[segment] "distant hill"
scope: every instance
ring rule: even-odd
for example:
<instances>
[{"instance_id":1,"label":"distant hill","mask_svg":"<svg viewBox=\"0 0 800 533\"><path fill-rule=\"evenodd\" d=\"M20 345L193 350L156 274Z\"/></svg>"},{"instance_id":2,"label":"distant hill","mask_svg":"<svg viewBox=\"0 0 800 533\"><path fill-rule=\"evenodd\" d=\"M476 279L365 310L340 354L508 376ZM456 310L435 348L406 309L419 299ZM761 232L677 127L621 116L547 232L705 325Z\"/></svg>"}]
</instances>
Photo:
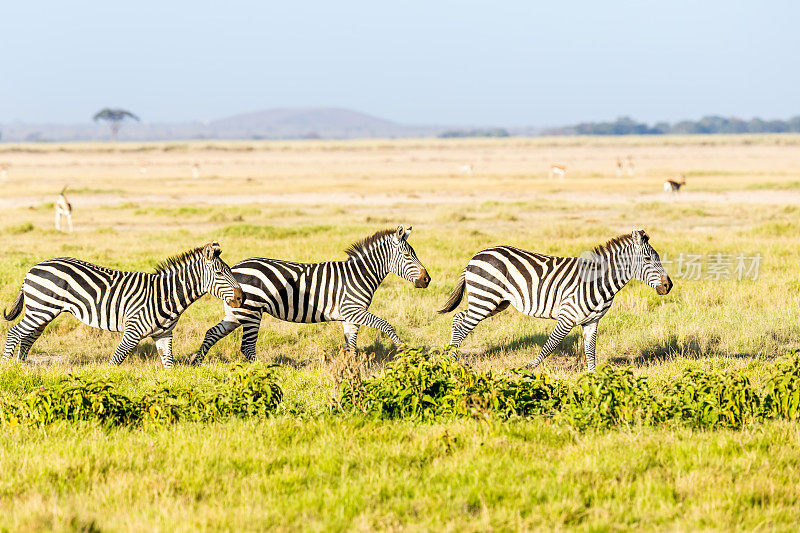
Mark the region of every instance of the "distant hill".
<instances>
[{"instance_id":1,"label":"distant hill","mask_svg":"<svg viewBox=\"0 0 800 533\"><path fill-rule=\"evenodd\" d=\"M242 114L207 122L165 123L126 123L119 132L118 139L142 141L155 140L216 139L292 139L313 138L338 139L436 136L446 129L445 127L404 125L348 109L338 108L290 108L266 110ZM108 126L87 121L83 124L4 124L0 126L3 142L44 141L82 141L105 140L109 137Z\"/></svg>"},{"instance_id":2,"label":"distant hill","mask_svg":"<svg viewBox=\"0 0 800 533\"><path fill-rule=\"evenodd\" d=\"M343 138L366 137L383 137L400 135L416 128L397 124L391 121L343 108L295 108L291 109L274 109L243 114L211 122L210 127L215 130L226 132L247 132L253 135L261 135L273 137L336 137Z\"/></svg>"}]
</instances>

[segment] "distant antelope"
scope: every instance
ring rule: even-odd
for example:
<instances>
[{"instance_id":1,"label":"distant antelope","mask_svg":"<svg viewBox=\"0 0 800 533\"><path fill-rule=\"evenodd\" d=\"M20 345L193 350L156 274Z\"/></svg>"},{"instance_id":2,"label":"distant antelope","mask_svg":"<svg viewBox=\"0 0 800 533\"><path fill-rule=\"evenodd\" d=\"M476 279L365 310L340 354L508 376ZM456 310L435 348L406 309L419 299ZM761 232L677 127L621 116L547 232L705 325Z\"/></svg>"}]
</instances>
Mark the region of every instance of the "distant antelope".
<instances>
[{"instance_id":1,"label":"distant antelope","mask_svg":"<svg viewBox=\"0 0 800 533\"><path fill-rule=\"evenodd\" d=\"M623 169L624 167L623 162L619 157L616 159L616 163L617 171L616 170L617 177L621 177L623 173Z\"/></svg>"},{"instance_id":2,"label":"distant antelope","mask_svg":"<svg viewBox=\"0 0 800 533\"><path fill-rule=\"evenodd\" d=\"M562 165L552 164L550 167L548 176L551 180L554 176L558 176L560 178L564 178L566 174L566 166Z\"/></svg>"},{"instance_id":3,"label":"distant antelope","mask_svg":"<svg viewBox=\"0 0 800 533\"><path fill-rule=\"evenodd\" d=\"M192 175L194 179L198 179L200 176L199 163L195 162L192 166Z\"/></svg>"},{"instance_id":4,"label":"distant antelope","mask_svg":"<svg viewBox=\"0 0 800 533\"><path fill-rule=\"evenodd\" d=\"M468 175L472 175L473 171L473 167L472 164L468 164L459 167L459 171L461 174Z\"/></svg>"},{"instance_id":5,"label":"distant antelope","mask_svg":"<svg viewBox=\"0 0 800 533\"><path fill-rule=\"evenodd\" d=\"M680 192L680 188L686 183L685 176L681 175L680 181L669 179L664 182L664 192L671 194L677 194Z\"/></svg>"},{"instance_id":6,"label":"distant antelope","mask_svg":"<svg viewBox=\"0 0 800 533\"><path fill-rule=\"evenodd\" d=\"M2 164L4 165L0 165L0 179L1 179L5 180L8 176L8 164Z\"/></svg>"},{"instance_id":7,"label":"distant antelope","mask_svg":"<svg viewBox=\"0 0 800 533\"><path fill-rule=\"evenodd\" d=\"M143 163L139 165L138 170L141 175L143 175L147 174L148 170L148 165L145 163Z\"/></svg>"},{"instance_id":8,"label":"distant antelope","mask_svg":"<svg viewBox=\"0 0 800 533\"><path fill-rule=\"evenodd\" d=\"M633 177L635 172L635 166L633 161L632 156L629 155L626 162L627 172L630 177Z\"/></svg>"},{"instance_id":9,"label":"distant antelope","mask_svg":"<svg viewBox=\"0 0 800 533\"><path fill-rule=\"evenodd\" d=\"M73 225L71 217L72 207L66 198L65 193L67 186L65 186L60 193L58 200L54 203L55 215L55 226L58 231L62 231L61 224L61 217L67 217L68 232L73 232Z\"/></svg>"}]
</instances>

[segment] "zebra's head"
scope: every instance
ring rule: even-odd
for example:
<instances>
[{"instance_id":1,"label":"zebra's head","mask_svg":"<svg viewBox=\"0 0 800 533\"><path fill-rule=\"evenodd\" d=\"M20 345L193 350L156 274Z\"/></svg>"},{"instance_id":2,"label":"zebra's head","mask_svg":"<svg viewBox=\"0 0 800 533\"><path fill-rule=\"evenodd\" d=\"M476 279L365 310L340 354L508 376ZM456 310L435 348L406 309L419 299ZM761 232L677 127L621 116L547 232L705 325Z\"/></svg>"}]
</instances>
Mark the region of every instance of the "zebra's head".
<instances>
[{"instance_id":1,"label":"zebra's head","mask_svg":"<svg viewBox=\"0 0 800 533\"><path fill-rule=\"evenodd\" d=\"M660 295L665 295L670 292L673 284L661 263L659 255L649 243L649 237L643 229L634 229L631 234L633 245L633 251L631 263L633 276L654 289Z\"/></svg>"},{"instance_id":2,"label":"zebra's head","mask_svg":"<svg viewBox=\"0 0 800 533\"><path fill-rule=\"evenodd\" d=\"M397 228L390 241L391 251L389 262L389 270L399 276L411 282L413 282L416 288L427 288L431 280L426 270L418 258L414 250L407 241L412 229L411 225L406 229L401 224Z\"/></svg>"},{"instance_id":3,"label":"zebra's head","mask_svg":"<svg viewBox=\"0 0 800 533\"><path fill-rule=\"evenodd\" d=\"M207 292L227 303L230 307L237 308L241 307L245 300L243 292L240 286L234 277L229 266L220 258L221 248L217 240L205 245L202 250L203 262L202 272L204 287Z\"/></svg>"}]
</instances>

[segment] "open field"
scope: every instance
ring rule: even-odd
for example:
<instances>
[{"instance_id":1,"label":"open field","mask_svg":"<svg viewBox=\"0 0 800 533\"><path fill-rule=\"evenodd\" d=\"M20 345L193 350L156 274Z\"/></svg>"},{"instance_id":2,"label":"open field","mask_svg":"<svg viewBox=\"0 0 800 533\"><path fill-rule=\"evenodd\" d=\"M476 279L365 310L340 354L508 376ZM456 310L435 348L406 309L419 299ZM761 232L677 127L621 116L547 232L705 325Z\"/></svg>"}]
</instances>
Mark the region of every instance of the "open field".
<instances>
[{"instance_id":1,"label":"open field","mask_svg":"<svg viewBox=\"0 0 800 533\"><path fill-rule=\"evenodd\" d=\"M381 228L413 224L411 243L434 280L424 291L390 274L377 293L371 311L391 322L408 345L438 347L449 341L450 317L436 314L468 259L482 247L504 243L557 255L574 255L634 227L645 227L676 285L665 298L636 281L623 290L598 328L597 363L632 367L635 374L662 381L691 368L742 373L757 383L770 359L800 347L800 249L800 136L719 136L473 140L422 140L134 144L0 145L0 163L9 165L8 177L0 184L0 302L10 307L26 270L36 261L66 254L117 268L149 270L162 258L216 238L229 265L252 255L310 261L341 259L346 245ZM324 529L496 529L572 527L583 529L790 529L798 521L800 465L796 452L800 437L796 423L748 424L744 429L636 428L584 433L534 420L457 420L378 422L330 412L331 377L344 341L339 324L297 325L264 318L257 348L261 363L277 363L285 400L276 416L265 421L236 420L215 424L181 423L171 427L102 430L90 425L2 428L0 525L13 529L76 529L92 523L102 529L256 529L266 527ZM179 367L166 377L149 339L119 369L106 366L120 335L86 328L70 316L60 316L34 345L28 365L3 368L0 395L15 395L71 372L114 378L124 391L159 383L206 383L238 358L239 331L217 344L202 368ZM511 309L479 324L463 345L462 358L480 370L504 371L531 361L555 323L522 317ZM221 316L222 303L208 296L189 308L175 331L176 360L184 360ZM545 363L543 370L561 379L576 380L584 366L577 329ZM65 183L74 209L75 234L54 231L52 202ZM388 338L362 327L358 344L380 363L394 357ZM662 181L684 173L688 183L678 199L664 197ZM631 156L636 163L635 177L616 177L615 158ZM547 169L553 161L568 166L565 180L547 180ZM688 275L680 256L701 262L699 276ZM737 256L759 266L737 279ZM460 165L474 164L472 176L459 174ZM200 178L191 177L194 162L199 164Z\"/></svg>"}]
</instances>

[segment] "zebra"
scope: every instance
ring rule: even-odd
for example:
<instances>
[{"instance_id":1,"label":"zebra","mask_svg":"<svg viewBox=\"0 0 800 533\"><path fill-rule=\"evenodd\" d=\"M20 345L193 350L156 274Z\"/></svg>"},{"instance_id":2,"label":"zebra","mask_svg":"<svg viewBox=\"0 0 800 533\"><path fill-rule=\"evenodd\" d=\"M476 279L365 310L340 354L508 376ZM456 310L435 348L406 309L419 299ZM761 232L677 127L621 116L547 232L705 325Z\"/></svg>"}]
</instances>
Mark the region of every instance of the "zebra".
<instances>
[{"instance_id":1,"label":"zebra","mask_svg":"<svg viewBox=\"0 0 800 533\"><path fill-rule=\"evenodd\" d=\"M243 329L241 351L249 362L256 359L255 348L262 314L267 313L278 319L299 323L314 323L330 321L342 321L346 348L355 352L359 326L373 327L388 335L396 346L403 345L391 324L367 311L375 292L389 271L413 283L416 288L426 288L432 280L408 241L412 226L380 231L353 244L345 250L348 260L317 263L302 263L266 258L250 258L234 265L231 270L246 294L247 304L237 309L225 304L225 316L218 324L208 330L200 348L193 356L193 363L199 365L214 344L241 325Z\"/></svg>"},{"instance_id":2,"label":"zebra","mask_svg":"<svg viewBox=\"0 0 800 533\"><path fill-rule=\"evenodd\" d=\"M580 257L555 257L532 252L509 246L495 246L476 253L462 272L455 288L440 313L455 311L466 291L468 302L468 308L454 315L450 344L458 347L469 332L483 319L495 315L511 305L520 312L533 317L555 319L556 324L537 357L526 367L532 369L539 365L556 347L573 327L582 325L587 370L592 373L595 368L595 347L598 323L610 307L617 292L633 278L641 280L662 295L669 293L673 284L662 265L658 254L649 243L649 238L644 230L637 229L612 239Z\"/></svg>"},{"instance_id":3,"label":"zebra","mask_svg":"<svg viewBox=\"0 0 800 533\"><path fill-rule=\"evenodd\" d=\"M26 306L24 318L9 330L3 356L5 360L10 359L19 343L19 360L24 362L32 345L51 321L62 312L69 312L85 324L108 331L123 332L122 338L111 359L111 364L120 365L145 336L153 337L164 367L168 369L173 366L172 345L173 330L181 314L188 306L207 292L221 299L234 308L244 304L244 296L228 265L220 258L221 250L219 243L215 241L169 258L157 265L155 273L119 271L69 257L48 259L35 265L27 272L21 289L10 312L4 312L4 319L12 322Z\"/></svg>"}]
</instances>

